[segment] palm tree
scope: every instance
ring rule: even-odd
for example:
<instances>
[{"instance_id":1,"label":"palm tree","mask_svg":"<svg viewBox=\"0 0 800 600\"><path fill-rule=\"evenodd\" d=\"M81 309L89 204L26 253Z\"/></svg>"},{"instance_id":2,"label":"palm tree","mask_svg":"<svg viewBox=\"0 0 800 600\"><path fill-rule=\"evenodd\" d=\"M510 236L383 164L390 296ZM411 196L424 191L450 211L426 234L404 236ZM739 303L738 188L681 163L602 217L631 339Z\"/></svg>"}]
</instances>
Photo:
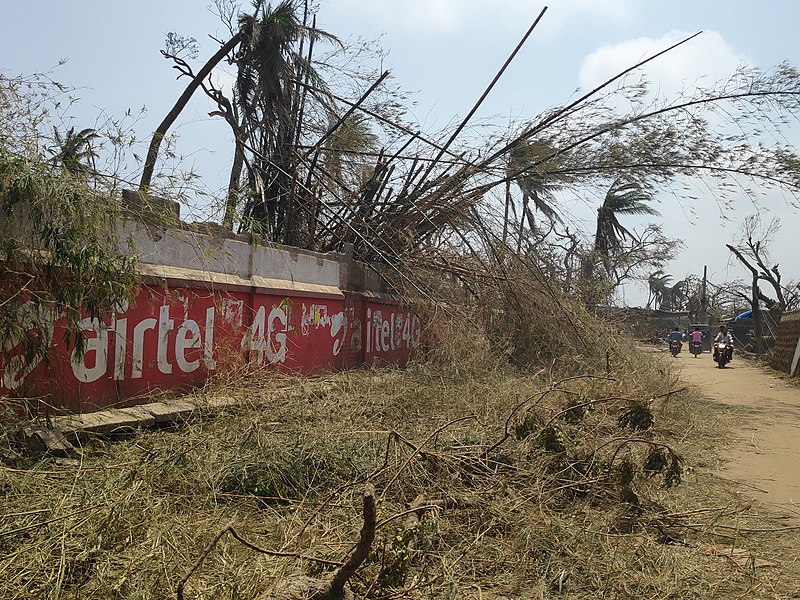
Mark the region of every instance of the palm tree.
<instances>
[{"instance_id":1,"label":"palm tree","mask_svg":"<svg viewBox=\"0 0 800 600\"><path fill-rule=\"evenodd\" d=\"M366 162L357 158L361 153L375 150L379 139L370 129L366 118L363 114L353 113L341 123L325 141L324 146L324 166L325 172L332 180L332 184L337 187L347 186L354 187L363 185L366 173ZM328 129L332 129L340 118L334 113L330 111L328 119Z\"/></svg>"},{"instance_id":2,"label":"palm tree","mask_svg":"<svg viewBox=\"0 0 800 600\"><path fill-rule=\"evenodd\" d=\"M508 176L512 178L522 192L522 205L519 223L517 253L521 248L525 219L532 231L535 227L533 215L530 207L531 201L535 210L541 213L551 222L560 220L557 212L553 205L555 193L567 179L563 174L554 174L562 162L549 142L541 140L534 140L517 145L511 150L506 168ZM510 202L509 195L506 202Z\"/></svg>"},{"instance_id":3,"label":"palm tree","mask_svg":"<svg viewBox=\"0 0 800 600\"><path fill-rule=\"evenodd\" d=\"M97 156L91 141L99 137L94 129L87 128L76 133L74 127L70 127L64 136L54 126L54 134L56 147L51 151L53 155L51 160L53 164L60 166L73 173L85 173L95 170L94 162Z\"/></svg>"},{"instance_id":4,"label":"palm tree","mask_svg":"<svg viewBox=\"0 0 800 600\"><path fill-rule=\"evenodd\" d=\"M597 225L594 244L594 253L601 258L608 264L608 258L621 250L625 238L633 239L634 235L620 223L618 216L623 215L659 215L658 211L647 204L653 198L648 190L639 182L618 178L611 186L606 194L603 204L597 211Z\"/></svg>"},{"instance_id":5,"label":"palm tree","mask_svg":"<svg viewBox=\"0 0 800 600\"><path fill-rule=\"evenodd\" d=\"M683 307L687 298L686 289L687 280L680 280L670 287L666 288L663 292L661 306L668 310L675 311L682 310Z\"/></svg>"},{"instance_id":6,"label":"palm tree","mask_svg":"<svg viewBox=\"0 0 800 600\"><path fill-rule=\"evenodd\" d=\"M663 270L657 270L648 277L649 296L646 307L651 308L658 309L664 300L667 299L671 289L669 285L672 279L670 275L666 274Z\"/></svg>"},{"instance_id":7,"label":"palm tree","mask_svg":"<svg viewBox=\"0 0 800 600\"><path fill-rule=\"evenodd\" d=\"M319 189L326 190L334 196L336 203L344 205L342 223L332 223L325 219L319 224L320 204L315 194L305 206L307 226L308 245L311 249L318 245L317 226L321 225L330 232L335 232L341 243L352 243L359 252L359 232L376 209L377 182L381 181L386 168L379 153L374 165L367 163L367 159L377 147L378 138L370 129L366 117L356 112L342 120L335 112L329 111L327 129L330 133L323 142L320 160L322 164L319 175L321 175Z\"/></svg>"},{"instance_id":8,"label":"palm tree","mask_svg":"<svg viewBox=\"0 0 800 600\"><path fill-rule=\"evenodd\" d=\"M245 217L257 224L275 240L293 244L298 233L296 195L302 195L302 185L298 185L297 147L301 139L306 96L298 82L309 81L315 89L325 89L324 83L310 64L311 42L320 37L335 38L313 27L309 27L298 18L300 1L284 0L274 7L257 0L254 13L239 15L239 28L247 33L236 56L237 75L235 89L235 99L241 120L241 133L246 138L250 161L243 161L247 167L247 186L251 192L243 211ZM310 39L309 56L303 56L303 41ZM239 182L234 172L230 182Z\"/></svg>"}]
</instances>

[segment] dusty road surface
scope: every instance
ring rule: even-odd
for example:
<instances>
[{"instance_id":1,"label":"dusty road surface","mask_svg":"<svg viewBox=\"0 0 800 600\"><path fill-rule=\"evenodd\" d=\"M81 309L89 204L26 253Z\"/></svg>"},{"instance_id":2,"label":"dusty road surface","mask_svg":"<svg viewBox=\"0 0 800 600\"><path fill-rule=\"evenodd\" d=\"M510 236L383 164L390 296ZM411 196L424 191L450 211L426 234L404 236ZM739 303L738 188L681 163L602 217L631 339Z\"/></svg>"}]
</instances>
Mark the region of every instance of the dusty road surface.
<instances>
[{"instance_id":1,"label":"dusty road surface","mask_svg":"<svg viewBox=\"0 0 800 600\"><path fill-rule=\"evenodd\" d=\"M695 359L689 352L683 352L674 362L678 364L681 378L699 389L704 396L718 402L741 407L742 411L739 416L738 437L730 447L729 458L722 476L741 483L760 501L800 516L800 388L787 383L746 360L739 358L723 369L718 369L710 354L702 354Z\"/></svg>"}]
</instances>

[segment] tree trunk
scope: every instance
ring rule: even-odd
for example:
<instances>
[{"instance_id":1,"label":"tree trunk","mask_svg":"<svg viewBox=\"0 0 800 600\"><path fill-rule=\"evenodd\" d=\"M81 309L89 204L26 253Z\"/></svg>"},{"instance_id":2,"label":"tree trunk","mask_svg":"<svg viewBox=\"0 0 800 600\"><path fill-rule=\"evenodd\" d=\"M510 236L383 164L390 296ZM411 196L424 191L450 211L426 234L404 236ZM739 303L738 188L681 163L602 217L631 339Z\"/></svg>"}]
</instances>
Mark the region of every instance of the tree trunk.
<instances>
[{"instance_id":1,"label":"tree trunk","mask_svg":"<svg viewBox=\"0 0 800 600\"><path fill-rule=\"evenodd\" d=\"M147 155L139 188L141 192L146 193L151 182L160 145L166 133L188 103L194 93L219 62L241 42L245 32L240 31L218 50L193 78L171 110L153 133Z\"/></svg>"},{"instance_id":2,"label":"tree trunk","mask_svg":"<svg viewBox=\"0 0 800 600\"><path fill-rule=\"evenodd\" d=\"M235 153L229 181L227 200L223 221L223 225L228 229L233 230L233 226L237 203L239 198L241 173L244 165L244 149L238 139L236 140Z\"/></svg>"},{"instance_id":3,"label":"tree trunk","mask_svg":"<svg viewBox=\"0 0 800 600\"><path fill-rule=\"evenodd\" d=\"M522 244L523 240L524 228L525 219L528 212L527 210L529 202L529 198L527 194L523 194L523 200L522 211L521 211L516 251L518 255L521 253ZM528 224L532 227L532 223Z\"/></svg>"},{"instance_id":4,"label":"tree trunk","mask_svg":"<svg viewBox=\"0 0 800 600\"><path fill-rule=\"evenodd\" d=\"M760 276L758 271L743 255L739 250L730 244L726 244L727 247L751 273L752 278L751 293L751 297L750 301L753 321L753 347L756 354L760 355L764 354L766 350L763 335L762 316L760 311L759 302L760 292L758 284Z\"/></svg>"},{"instance_id":5,"label":"tree trunk","mask_svg":"<svg viewBox=\"0 0 800 600\"><path fill-rule=\"evenodd\" d=\"M753 347L757 357L765 353L762 319L759 303L759 297L758 278L754 275L752 283L752 293L751 304L753 323Z\"/></svg>"},{"instance_id":6,"label":"tree trunk","mask_svg":"<svg viewBox=\"0 0 800 600\"><path fill-rule=\"evenodd\" d=\"M505 206L502 239L502 243L505 245L507 241L508 234L509 216L509 212L510 204L512 200L511 195L511 180L507 180L505 188Z\"/></svg>"}]
</instances>

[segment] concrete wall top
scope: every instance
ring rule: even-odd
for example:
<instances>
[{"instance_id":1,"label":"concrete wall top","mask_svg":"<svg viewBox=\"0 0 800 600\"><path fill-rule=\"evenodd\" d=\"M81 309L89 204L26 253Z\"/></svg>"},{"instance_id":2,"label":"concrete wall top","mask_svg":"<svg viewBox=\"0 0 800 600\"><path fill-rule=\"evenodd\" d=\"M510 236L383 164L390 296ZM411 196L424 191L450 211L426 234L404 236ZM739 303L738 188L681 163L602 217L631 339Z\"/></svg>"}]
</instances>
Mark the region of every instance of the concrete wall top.
<instances>
[{"instance_id":1,"label":"concrete wall top","mask_svg":"<svg viewBox=\"0 0 800 600\"><path fill-rule=\"evenodd\" d=\"M134 221L127 221L120 226L119 236L120 252L136 255L140 263L230 275L242 279L261 278L311 284L338 288L341 284L341 263L346 257L336 254L324 255L292 248L279 248L254 244L235 238L217 236L199 232L189 228L165 228Z\"/></svg>"},{"instance_id":2,"label":"concrete wall top","mask_svg":"<svg viewBox=\"0 0 800 600\"><path fill-rule=\"evenodd\" d=\"M238 279L232 284L269 289L306 292L327 295L341 294L342 290L391 294L391 287L376 267L352 260L352 247L343 254L334 252L320 253L292 247L256 242L248 235L237 235L216 223L185 223L180 220L180 205L174 201L123 189L122 198L130 218L118 226L120 253L136 255L142 274L151 274L155 270L164 273L181 268L183 276L192 272L193 280L214 283L220 275Z\"/></svg>"},{"instance_id":3,"label":"concrete wall top","mask_svg":"<svg viewBox=\"0 0 800 600\"><path fill-rule=\"evenodd\" d=\"M169 285L182 285L187 287L211 289L220 288L254 291L263 294L275 294L284 295L301 294L308 297L329 298L343 298L344 294L338 286L324 285L312 283L254 276L245 278L232 274L221 273L202 269L193 269L155 264L140 263L138 267L139 273L151 281L162 281ZM376 294L379 298L385 295ZM375 294L368 291L366 294ZM389 297L387 301L393 300Z\"/></svg>"}]
</instances>

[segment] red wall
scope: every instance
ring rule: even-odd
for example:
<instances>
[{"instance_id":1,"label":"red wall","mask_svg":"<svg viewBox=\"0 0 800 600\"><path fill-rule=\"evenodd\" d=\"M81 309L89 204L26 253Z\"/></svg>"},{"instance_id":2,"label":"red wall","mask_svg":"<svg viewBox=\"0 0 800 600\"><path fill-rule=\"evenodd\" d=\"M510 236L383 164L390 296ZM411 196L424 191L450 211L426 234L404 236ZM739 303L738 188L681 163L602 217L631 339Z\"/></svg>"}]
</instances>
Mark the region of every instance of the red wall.
<instances>
[{"instance_id":1,"label":"red wall","mask_svg":"<svg viewBox=\"0 0 800 600\"><path fill-rule=\"evenodd\" d=\"M365 325L363 329L364 349L364 362L376 364L404 364L407 360L411 351L419 347L421 336L421 324L417 315L410 311L404 311L395 306L373 301L364 301L362 309Z\"/></svg>"},{"instance_id":2,"label":"red wall","mask_svg":"<svg viewBox=\"0 0 800 600\"><path fill-rule=\"evenodd\" d=\"M417 315L390 302L364 298L360 293L345 293L343 297L322 297L297 293L287 296L249 291L245 289L211 290L178 282L167 287L143 286L135 301L97 323L86 319L81 324L88 343L82 358L67 341L63 319L54 321L52 350L47 360L28 363L20 346L11 350L12 359L0 367L0 396L22 397L51 403L56 409L83 412L113 405L129 405L146 401L145 395L156 390L186 390L204 383L211 373L236 369L245 364L266 365L282 372L308 374L357 367L366 363L403 365L420 342L420 323Z\"/></svg>"}]
</instances>

